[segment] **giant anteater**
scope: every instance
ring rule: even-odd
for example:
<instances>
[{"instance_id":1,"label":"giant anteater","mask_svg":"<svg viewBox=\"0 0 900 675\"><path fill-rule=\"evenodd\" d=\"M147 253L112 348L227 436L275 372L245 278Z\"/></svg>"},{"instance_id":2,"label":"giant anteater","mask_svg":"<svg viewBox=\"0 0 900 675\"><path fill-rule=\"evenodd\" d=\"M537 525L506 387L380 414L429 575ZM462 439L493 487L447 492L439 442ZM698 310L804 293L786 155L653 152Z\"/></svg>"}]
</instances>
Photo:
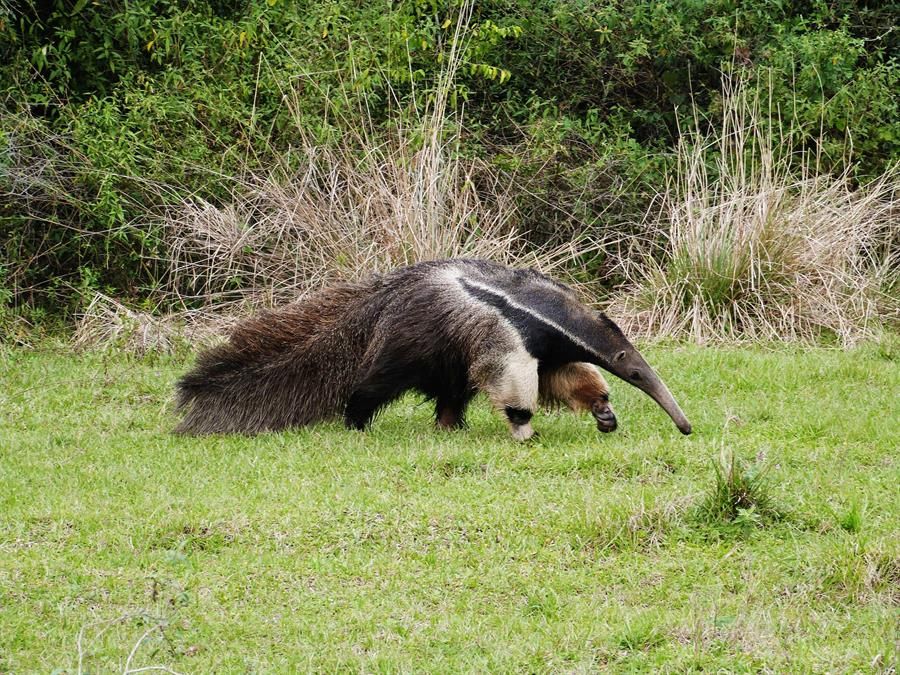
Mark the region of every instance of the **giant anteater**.
<instances>
[{"instance_id":1,"label":"giant anteater","mask_svg":"<svg viewBox=\"0 0 900 675\"><path fill-rule=\"evenodd\" d=\"M465 408L479 390L506 416L513 438L524 441L533 434L530 420L540 400L592 412L600 431L613 431L617 422L608 401L608 388L597 365L650 395L669 415L685 435L692 427L667 388L611 319L582 305L570 288L530 269L514 269L482 260L458 259L419 263L362 281L336 284L301 301L238 323L227 342L201 353L195 368L178 382L178 407L187 413L176 431L194 434L230 432L249 433L295 427L342 415L348 428L364 429L380 409L408 390L416 390L435 401L436 422L443 427L463 425Z\"/></svg>"}]
</instances>

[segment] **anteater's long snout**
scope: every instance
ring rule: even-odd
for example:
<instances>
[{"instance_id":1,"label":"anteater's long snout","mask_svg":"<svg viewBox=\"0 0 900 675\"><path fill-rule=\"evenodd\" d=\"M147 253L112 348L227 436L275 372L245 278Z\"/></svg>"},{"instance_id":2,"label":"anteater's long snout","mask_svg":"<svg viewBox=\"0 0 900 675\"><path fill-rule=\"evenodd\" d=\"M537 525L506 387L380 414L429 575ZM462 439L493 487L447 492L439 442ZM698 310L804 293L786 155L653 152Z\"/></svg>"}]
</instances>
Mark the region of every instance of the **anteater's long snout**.
<instances>
[{"instance_id":1,"label":"anteater's long snout","mask_svg":"<svg viewBox=\"0 0 900 675\"><path fill-rule=\"evenodd\" d=\"M646 378L642 384L646 386L637 385L646 393L668 414L681 432L686 435L692 433L692 428L690 423L670 392L666 386L658 376L651 371L652 376Z\"/></svg>"}]
</instances>

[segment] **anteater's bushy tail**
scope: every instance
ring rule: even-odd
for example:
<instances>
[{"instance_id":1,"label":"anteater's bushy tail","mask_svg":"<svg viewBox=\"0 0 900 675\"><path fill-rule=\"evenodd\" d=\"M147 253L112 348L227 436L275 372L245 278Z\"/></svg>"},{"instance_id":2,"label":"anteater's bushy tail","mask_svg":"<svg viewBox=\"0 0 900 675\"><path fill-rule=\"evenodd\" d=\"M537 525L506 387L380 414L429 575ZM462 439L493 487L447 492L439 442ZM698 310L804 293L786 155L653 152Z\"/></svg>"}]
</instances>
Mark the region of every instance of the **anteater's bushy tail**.
<instances>
[{"instance_id":1,"label":"anteater's bushy tail","mask_svg":"<svg viewBox=\"0 0 900 675\"><path fill-rule=\"evenodd\" d=\"M236 327L228 341L201 354L194 369L178 382L177 408L187 413L175 431L179 433L198 434L239 432L249 434L303 425L341 415L357 378L357 373L369 340L370 332L381 310L376 279L364 284L357 283L334 286L305 300L243 322Z\"/></svg>"}]
</instances>

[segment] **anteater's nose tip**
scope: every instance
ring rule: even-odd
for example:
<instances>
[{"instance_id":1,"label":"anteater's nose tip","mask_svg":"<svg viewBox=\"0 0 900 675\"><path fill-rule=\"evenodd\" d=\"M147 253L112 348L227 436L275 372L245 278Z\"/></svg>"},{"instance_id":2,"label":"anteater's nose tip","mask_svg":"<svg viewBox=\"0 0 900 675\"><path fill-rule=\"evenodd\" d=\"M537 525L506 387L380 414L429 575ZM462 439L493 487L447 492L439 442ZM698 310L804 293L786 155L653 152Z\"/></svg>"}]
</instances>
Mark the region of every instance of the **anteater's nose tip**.
<instances>
[{"instance_id":1,"label":"anteater's nose tip","mask_svg":"<svg viewBox=\"0 0 900 675\"><path fill-rule=\"evenodd\" d=\"M690 435L692 432L692 427L690 423L684 423L683 425L679 425L679 428L682 434L686 435Z\"/></svg>"}]
</instances>

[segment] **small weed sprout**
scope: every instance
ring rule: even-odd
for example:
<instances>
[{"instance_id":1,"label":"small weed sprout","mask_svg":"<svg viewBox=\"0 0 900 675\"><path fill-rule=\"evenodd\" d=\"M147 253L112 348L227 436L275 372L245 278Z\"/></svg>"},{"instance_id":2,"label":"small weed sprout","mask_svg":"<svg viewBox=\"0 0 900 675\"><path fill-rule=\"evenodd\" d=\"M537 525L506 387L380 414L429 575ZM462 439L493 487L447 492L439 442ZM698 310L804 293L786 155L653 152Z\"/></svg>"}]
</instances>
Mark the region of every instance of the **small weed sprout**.
<instances>
[{"instance_id":1,"label":"small weed sprout","mask_svg":"<svg viewBox=\"0 0 900 675\"><path fill-rule=\"evenodd\" d=\"M617 639L618 647L622 650L627 651L650 650L659 645L665 641L665 634L658 624L656 618L648 616L640 616L631 621L626 619L623 629Z\"/></svg>"},{"instance_id":2,"label":"small weed sprout","mask_svg":"<svg viewBox=\"0 0 900 675\"><path fill-rule=\"evenodd\" d=\"M862 529L864 517L864 506L858 500L854 500L846 512L837 516L838 523L843 530L853 534L858 534Z\"/></svg>"}]
</instances>

